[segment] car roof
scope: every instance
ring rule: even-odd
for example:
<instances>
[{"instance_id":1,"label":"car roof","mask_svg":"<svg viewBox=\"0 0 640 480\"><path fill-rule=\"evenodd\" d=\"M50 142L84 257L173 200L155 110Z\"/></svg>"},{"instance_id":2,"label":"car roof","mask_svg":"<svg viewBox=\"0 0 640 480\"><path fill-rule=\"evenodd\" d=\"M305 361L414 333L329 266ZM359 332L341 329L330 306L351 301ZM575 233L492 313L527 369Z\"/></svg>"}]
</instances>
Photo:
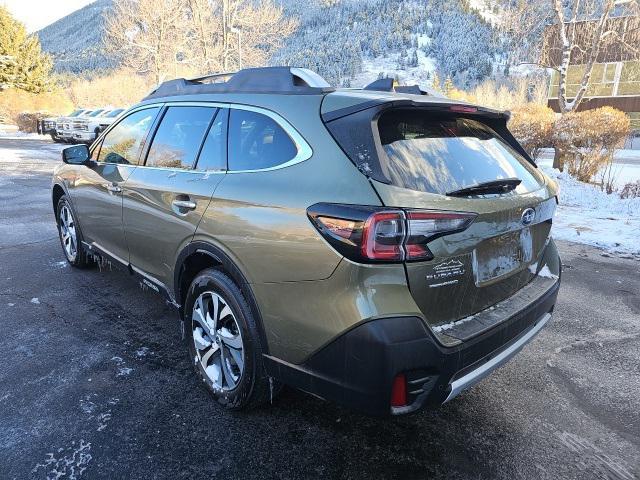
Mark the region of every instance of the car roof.
<instances>
[{"instance_id":1,"label":"car roof","mask_svg":"<svg viewBox=\"0 0 640 480\"><path fill-rule=\"evenodd\" d=\"M319 101L309 97L321 97L321 114L325 119L334 112L387 103L402 105L421 106L434 106L461 105L477 109L483 113L503 116L503 112L482 107L458 100L449 99L431 90L414 86L400 86L391 78L379 79L361 89L348 88L336 89L315 72L302 68L285 66L281 67L270 67L250 68L234 72L218 73L190 79L179 78L165 82L156 87L142 100L141 104L168 102L213 102L252 105L270 107L277 111L287 110L291 108L304 108L304 104L315 104ZM297 97L292 107L287 106L290 102L285 101L285 97ZM275 95L279 98L280 105L272 100ZM302 101L305 96L308 101Z\"/></svg>"}]
</instances>

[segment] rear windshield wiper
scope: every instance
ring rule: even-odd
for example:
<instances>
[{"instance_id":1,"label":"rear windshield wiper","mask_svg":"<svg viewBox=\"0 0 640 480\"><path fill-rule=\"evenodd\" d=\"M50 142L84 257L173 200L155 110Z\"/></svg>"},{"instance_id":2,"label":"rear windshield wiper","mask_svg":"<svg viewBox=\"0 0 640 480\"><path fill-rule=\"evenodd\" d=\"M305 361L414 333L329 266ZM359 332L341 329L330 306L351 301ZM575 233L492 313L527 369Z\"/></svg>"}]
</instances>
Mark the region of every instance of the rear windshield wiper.
<instances>
[{"instance_id":1,"label":"rear windshield wiper","mask_svg":"<svg viewBox=\"0 0 640 480\"><path fill-rule=\"evenodd\" d=\"M483 182L456 190L450 191L445 194L448 196L461 196L485 194L497 194L506 193L515 189L521 182L521 180L517 178L504 178L506 179L501 179Z\"/></svg>"}]
</instances>

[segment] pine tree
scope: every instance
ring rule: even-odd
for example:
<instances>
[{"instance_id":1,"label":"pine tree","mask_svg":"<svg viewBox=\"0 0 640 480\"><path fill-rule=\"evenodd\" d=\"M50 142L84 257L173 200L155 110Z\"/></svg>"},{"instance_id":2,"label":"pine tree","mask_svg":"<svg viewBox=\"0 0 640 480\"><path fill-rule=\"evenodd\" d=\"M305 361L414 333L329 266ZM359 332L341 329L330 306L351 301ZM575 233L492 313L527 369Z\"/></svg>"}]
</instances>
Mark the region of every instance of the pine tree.
<instances>
[{"instance_id":1,"label":"pine tree","mask_svg":"<svg viewBox=\"0 0 640 480\"><path fill-rule=\"evenodd\" d=\"M38 93L50 87L50 75L52 64L50 57L42 53L39 41L34 35L28 35L23 24L14 19L6 8L0 5L0 90L8 88L17 88L31 92Z\"/></svg>"}]
</instances>

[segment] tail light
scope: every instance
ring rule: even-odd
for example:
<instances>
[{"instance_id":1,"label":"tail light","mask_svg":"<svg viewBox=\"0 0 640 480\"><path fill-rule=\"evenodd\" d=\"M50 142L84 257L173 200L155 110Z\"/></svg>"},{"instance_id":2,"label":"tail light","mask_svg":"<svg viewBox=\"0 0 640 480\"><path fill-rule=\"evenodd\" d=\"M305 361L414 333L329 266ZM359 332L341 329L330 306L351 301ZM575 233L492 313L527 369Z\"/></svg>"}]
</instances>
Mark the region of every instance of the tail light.
<instances>
[{"instance_id":1,"label":"tail light","mask_svg":"<svg viewBox=\"0 0 640 480\"><path fill-rule=\"evenodd\" d=\"M364 224L361 245L361 251L362 257L372 260L388 261L400 261L404 259L403 243L406 236L405 219L402 211L382 211L380 212L375 212L368 217Z\"/></svg>"},{"instance_id":2,"label":"tail light","mask_svg":"<svg viewBox=\"0 0 640 480\"><path fill-rule=\"evenodd\" d=\"M325 239L342 254L352 260L360 262L394 262L428 260L434 257L426 244L435 238L465 230L473 221L477 214L462 212L450 212L423 210L404 210L362 206L331 204L316 204L308 209L308 216Z\"/></svg>"}]
</instances>

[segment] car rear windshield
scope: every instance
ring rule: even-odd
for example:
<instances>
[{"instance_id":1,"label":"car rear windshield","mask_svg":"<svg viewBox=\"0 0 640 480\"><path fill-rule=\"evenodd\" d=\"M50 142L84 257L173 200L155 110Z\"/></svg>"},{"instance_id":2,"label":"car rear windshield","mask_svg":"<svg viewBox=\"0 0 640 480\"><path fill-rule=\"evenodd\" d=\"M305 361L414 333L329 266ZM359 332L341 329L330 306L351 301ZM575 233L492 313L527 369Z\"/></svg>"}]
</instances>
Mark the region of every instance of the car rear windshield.
<instances>
[{"instance_id":1,"label":"car rear windshield","mask_svg":"<svg viewBox=\"0 0 640 480\"><path fill-rule=\"evenodd\" d=\"M536 190L544 183L541 176L531 164L517 152L491 128L477 120L460 116L444 115L417 109L398 109L383 113L378 121L379 136L384 153L380 159L382 169L393 184L408 189L443 194L496 179L517 178L522 181L514 191L520 194Z\"/></svg>"}]
</instances>

